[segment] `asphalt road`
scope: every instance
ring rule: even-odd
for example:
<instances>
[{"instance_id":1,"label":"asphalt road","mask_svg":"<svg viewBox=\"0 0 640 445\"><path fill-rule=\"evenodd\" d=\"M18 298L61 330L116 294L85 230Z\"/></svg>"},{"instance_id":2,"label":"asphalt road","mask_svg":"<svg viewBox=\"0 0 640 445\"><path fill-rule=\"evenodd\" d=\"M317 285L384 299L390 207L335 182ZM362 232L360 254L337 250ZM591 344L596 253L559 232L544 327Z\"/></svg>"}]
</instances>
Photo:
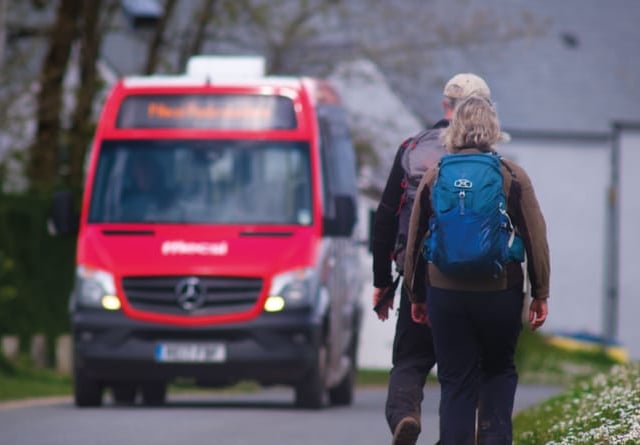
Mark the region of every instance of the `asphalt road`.
<instances>
[{"instance_id":1,"label":"asphalt road","mask_svg":"<svg viewBox=\"0 0 640 445\"><path fill-rule=\"evenodd\" d=\"M76 409L69 398L41 401L0 404L0 445L174 445L178 444L201 445L244 445L253 444L268 445L283 444L324 445L328 444L365 445L390 443L390 435L384 419L383 408L386 394L384 388L358 388L353 406L315 411L296 410L292 404L293 392L286 388L274 388L249 394L227 394L207 392L185 395L170 394L167 405L158 408L114 406L108 402L103 408ZM423 431L419 444L435 444L438 435L437 414L439 387L427 386L423 406ZM517 391L516 410L536 403L558 392L559 388L523 386Z\"/></svg>"}]
</instances>

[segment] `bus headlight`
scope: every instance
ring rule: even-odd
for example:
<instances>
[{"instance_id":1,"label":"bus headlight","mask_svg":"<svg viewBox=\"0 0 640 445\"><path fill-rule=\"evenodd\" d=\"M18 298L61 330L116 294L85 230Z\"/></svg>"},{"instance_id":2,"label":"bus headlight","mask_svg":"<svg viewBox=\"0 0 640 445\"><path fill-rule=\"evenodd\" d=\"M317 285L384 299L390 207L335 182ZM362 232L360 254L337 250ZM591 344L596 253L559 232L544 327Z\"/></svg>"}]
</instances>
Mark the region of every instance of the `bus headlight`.
<instances>
[{"instance_id":1,"label":"bus headlight","mask_svg":"<svg viewBox=\"0 0 640 445\"><path fill-rule=\"evenodd\" d=\"M316 274L312 268L301 268L276 275L273 279L267 300L265 301L264 310L268 312L277 312L289 308L299 308L311 305L312 301L312 294L316 278Z\"/></svg>"},{"instance_id":2,"label":"bus headlight","mask_svg":"<svg viewBox=\"0 0 640 445\"><path fill-rule=\"evenodd\" d=\"M94 269L80 265L76 269L76 280L74 292L75 301L78 306L96 308L102 308L108 310L119 310L121 306L120 301L116 294L115 279L111 273L98 269Z\"/></svg>"}]
</instances>

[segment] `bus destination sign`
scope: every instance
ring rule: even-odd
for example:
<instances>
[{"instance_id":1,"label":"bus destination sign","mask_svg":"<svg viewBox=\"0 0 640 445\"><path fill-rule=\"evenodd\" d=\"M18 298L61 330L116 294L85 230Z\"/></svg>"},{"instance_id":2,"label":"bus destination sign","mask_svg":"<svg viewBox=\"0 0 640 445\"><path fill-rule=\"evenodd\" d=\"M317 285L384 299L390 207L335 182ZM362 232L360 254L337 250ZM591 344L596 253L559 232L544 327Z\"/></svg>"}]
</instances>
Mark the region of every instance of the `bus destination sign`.
<instances>
[{"instance_id":1,"label":"bus destination sign","mask_svg":"<svg viewBox=\"0 0 640 445\"><path fill-rule=\"evenodd\" d=\"M235 94L213 95L132 95L123 100L117 119L117 127L123 129L210 129L233 130L283 130L296 128L296 118L292 101L288 97L273 95L245 95Z\"/></svg>"}]
</instances>

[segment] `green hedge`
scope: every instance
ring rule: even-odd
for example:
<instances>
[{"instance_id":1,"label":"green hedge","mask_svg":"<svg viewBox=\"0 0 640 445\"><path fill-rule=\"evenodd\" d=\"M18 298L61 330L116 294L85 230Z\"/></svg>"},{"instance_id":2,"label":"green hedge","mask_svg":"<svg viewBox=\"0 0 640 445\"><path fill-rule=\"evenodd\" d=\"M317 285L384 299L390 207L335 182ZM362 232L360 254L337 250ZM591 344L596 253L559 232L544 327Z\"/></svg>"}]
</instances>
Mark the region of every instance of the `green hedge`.
<instances>
[{"instance_id":1,"label":"green hedge","mask_svg":"<svg viewBox=\"0 0 640 445\"><path fill-rule=\"evenodd\" d=\"M52 237L47 230L47 217L52 201L50 197L31 195L12 195L0 194L0 335L19 335L21 342L21 349L26 352L31 336L36 333L44 333L51 342L60 334L69 332L69 317L67 307L74 273L75 237Z\"/></svg>"}]
</instances>

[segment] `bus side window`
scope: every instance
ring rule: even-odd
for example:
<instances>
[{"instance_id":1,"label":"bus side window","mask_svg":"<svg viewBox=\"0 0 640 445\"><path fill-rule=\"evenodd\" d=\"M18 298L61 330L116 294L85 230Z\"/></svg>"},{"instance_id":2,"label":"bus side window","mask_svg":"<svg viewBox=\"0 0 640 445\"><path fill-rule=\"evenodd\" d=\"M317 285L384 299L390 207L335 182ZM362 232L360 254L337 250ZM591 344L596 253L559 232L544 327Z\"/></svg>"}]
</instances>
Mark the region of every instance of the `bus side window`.
<instances>
[{"instance_id":1,"label":"bus side window","mask_svg":"<svg viewBox=\"0 0 640 445\"><path fill-rule=\"evenodd\" d=\"M321 117L319 118L320 140L320 148L322 167L323 204L325 217L330 218L334 216L333 198L335 186L333 177L335 165L332 154L332 147L329 128L329 124L325 118Z\"/></svg>"},{"instance_id":2,"label":"bus side window","mask_svg":"<svg viewBox=\"0 0 640 445\"><path fill-rule=\"evenodd\" d=\"M357 187L355 157L344 113L334 108L328 108L326 111L319 113L319 123L321 135L321 147L322 161L325 221L325 232L331 235L346 236L350 234L355 224L357 211L355 205L357 194Z\"/></svg>"}]
</instances>

